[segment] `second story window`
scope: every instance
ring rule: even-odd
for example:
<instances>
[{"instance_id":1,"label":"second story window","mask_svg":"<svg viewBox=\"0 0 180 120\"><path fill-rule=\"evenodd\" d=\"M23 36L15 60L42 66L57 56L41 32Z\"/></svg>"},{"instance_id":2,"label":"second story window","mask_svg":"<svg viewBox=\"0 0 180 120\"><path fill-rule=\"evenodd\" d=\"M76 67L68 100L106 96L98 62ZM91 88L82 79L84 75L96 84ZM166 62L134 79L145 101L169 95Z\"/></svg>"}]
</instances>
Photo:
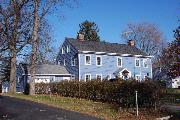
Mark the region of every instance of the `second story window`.
<instances>
[{"instance_id":1,"label":"second story window","mask_svg":"<svg viewBox=\"0 0 180 120\"><path fill-rule=\"evenodd\" d=\"M61 53L64 54L65 52L63 46L61 49Z\"/></svg>"},{"instance_id":2,"label":"second story window","mask_svg":"<svg viewBox=\"0 0 180 120\"><path fill-rule=\"evenodd\" d=\"M143 65L145 68L149 68L148 67L147 59L143 59Z\"/></svg>"},{"instance_id":3,"label":"second story window","mask_svg":"<svg viewBox=\"0 0 180 120\"><path fill-rule=\"evenodd\" d=\"M85 55L85 65L91 65L91 56L89 55Z\"/></svg>"},{"instance_id":4,"label":"second story window","mask_svg":"<svg viewBox=\"0 0 180 120\"><path fill-rule=\"evenodd\" d=\"M101 66L102 65L102 61L101 56L97 56L96 59L96 64L97 66Z\"/></svg>"},{"instance_id":5,"label":"second story window","mask_svg":"<svg viewBox=\"0 0 180 120\"><path fill-rule=\"evenodd\" d=\"M140 59L135 59L135 65L136 67L140 67Z\"/></svg>"},{"instance_id":6,"label":"second story window","mask_svg":"<svg viewBox=\"0 0 180 120\"><path fill-rule=\"evenodd\" d=\"M117 65L118 67L122 67L122 58L121 57L117 57Z\"/></svg>"},{"instance_id":7,"label":"second story window","mask_svg":"<svg viewBox=\"0 0 180 120\"><path fill-rule=\"evenodd\" d=\"M74 66L76 65L76 60L77 59L73 58L71 60L71 65Z\"/></svg>"},{"instance_id":8,"label":"second story window","mask_svg":"<svg viewBox=\"0 0 180 120\"><path fill-rule=\"evenodd\" d=\"M70 51L70 47L71 46L67 45L67 53L71 52Z\"/></svg>"}]
</instances>

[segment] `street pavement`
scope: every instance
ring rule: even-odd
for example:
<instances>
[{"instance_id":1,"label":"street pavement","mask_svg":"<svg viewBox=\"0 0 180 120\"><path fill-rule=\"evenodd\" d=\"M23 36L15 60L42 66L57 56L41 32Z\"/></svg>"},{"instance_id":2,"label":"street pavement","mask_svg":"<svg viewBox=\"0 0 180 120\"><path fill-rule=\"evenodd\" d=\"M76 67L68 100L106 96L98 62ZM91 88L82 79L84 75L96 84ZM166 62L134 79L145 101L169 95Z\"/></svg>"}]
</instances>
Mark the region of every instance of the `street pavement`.
<instances>
[{"instance_id":1,"label":"street pavement","mask_svg":"<svg viewBox=\"0 0 180 120\"><path fill-rule=\"evenodd\" d=\"M87 115L76 112L68 111L69 110L60 109L52 107L46 105L33 102L25 100L3 96L1 96L0 99L0 120L100 120L100 119Z\"/></svg>"}]
</instances>

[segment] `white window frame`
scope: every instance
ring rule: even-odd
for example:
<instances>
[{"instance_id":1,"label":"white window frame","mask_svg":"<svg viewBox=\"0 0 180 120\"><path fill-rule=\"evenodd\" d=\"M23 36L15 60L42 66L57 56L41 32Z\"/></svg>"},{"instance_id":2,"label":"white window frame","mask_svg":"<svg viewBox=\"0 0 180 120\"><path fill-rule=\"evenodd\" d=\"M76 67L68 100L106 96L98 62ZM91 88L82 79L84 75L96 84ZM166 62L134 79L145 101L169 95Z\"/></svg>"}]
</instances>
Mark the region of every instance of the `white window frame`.
<instances>
[{"instance_id":1,"label":"white window frame","mask_svg":"<svg viewBox=\"0 0 180 120\"><path fill-rule=\"evenodd\" d=\"M141 75L140 75L135 75L135 78L137 81L142 81L141 80ZM139 80L137 78L137 76L139 77Z\"/></svg>"},{"instance_id":2,"label":"white window frame","mask_svg":"<svg viewBox=\"0 0 180 120\"><path fill-rule=\"evenodd\" d=\"M85 74L85 81L87 81L86 78L87 75L89 75L89 80L91 80L91 74Z\"/></svg>"},{"instance_id":3,"label":"white window frame","mask_svg":"<svg viewBox=\"0 0 180 120\"><path fill-rule=\"evenodd\" d=\"M91 65L91 55L85 55L85 65ZM90 58L90 62L88 63L87 64L86 57L89 56Z\"/></svg>"},{"instance_id":4,"label":"white window frame","mask_svg":"<svg viewBox=\"0 0 180 120\"><path fill-rule=\"evenodd\" d=\"M96 56L96 66L102 66L102 56L100 56ZM98 61L97 58L99 57L100 59L100 65L98 65Z\"/></svg>"},{"instance_id":5,"label":"white window frame","mask_svg":"<svg viewBox=\"0 0 180 120\"><path fill-rule=\"evenodd\" d=\"M101 76L101 79L99 80L102 80L102 74L96 74L96 80L98 76Z\"/></svg>"},{"instance_id":6,"label":"white window frame","mask_svg":"<svg viewBox=\"0 0 180 120\"><path fill-rule=\"evenodd\" d=\"M122 67L122 57L117 57L117 63L117 67ZM119 62L119 58L121 61L121 65L118 64Z\"/></svg>"},{"instance_id":7,"label":"white window frame","mask_svg":"<svg viewBox=\"0 0 180 120\"><path fill-rule=\"evenodd\" d=\"M144 68L148 68L148 63L148 59L143 59L143 66ZM147 65L147 66L145 66L145 62Z\"/></svg>"},{"instance_id":8,"label":"white window frame","mask_svg":"<svg viewBox=\"0 0 180 120\"><path fill-rule=\"evenodd\" d=\"M71 66L76 66L76 59L72 57L71 58ZM73 63L74 63L74 64L73 65Z\"/></svg>"},{"instance_id":9,"label":"white window frame","mask_svg":"<svg viewBox=\"0 0 180 120\"><path fill-rule=\"evenodd\" d=\"M135 67L140 67L141 66L140 61L140 59L139 58L135 58ZM139 60L139 66L136 65L136 61Z\"/></svg>"},{"instance_id":10,"label":"white window frame","mask_svg":"<svg viewBox=\"0 0 180 120\"><path fill-rule=\"evenodd\" d=\"M65 54L64 47L61 48L61 53L64 54Z\"/></svg>"},{"instance_id":11,"label":"white window frame","mask_svg":"<svg viewBox=\"0 0 180 120\"><path fill-rule=\"evenodd\" d=\"M66 49L67 53L70 53L70 45L67 45Z\"/></svg>"},{"instance_id":12,"label":"white window frame","mask_svg":"<svg viewBox=\"0 0 180 120\"><path fill-rule=\"evenodd\" d=\"M66 59L64 59L64 66L66 66Z\"/></svg>"}]
</instances>

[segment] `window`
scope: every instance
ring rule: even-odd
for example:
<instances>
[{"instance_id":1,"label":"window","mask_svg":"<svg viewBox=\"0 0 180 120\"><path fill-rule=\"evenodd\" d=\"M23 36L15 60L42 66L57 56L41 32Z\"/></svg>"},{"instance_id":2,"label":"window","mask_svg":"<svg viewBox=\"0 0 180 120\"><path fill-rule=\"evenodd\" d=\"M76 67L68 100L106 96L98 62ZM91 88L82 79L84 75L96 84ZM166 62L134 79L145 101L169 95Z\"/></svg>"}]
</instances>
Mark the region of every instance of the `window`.
<instances>
[{"instance_id":1,"label":"window","mask_svg":"<svg viewBox=\"0 0 180 120\"><path fill-rule=\"evenodd\" d=\"M64 54L64 50L63 46L61 50L62 54Z\"/></svg>"},{"instance_id":2,"label":"window","mask_svg":"<svg viewBox=\"0 0 180 120\"><path fill-rule=\"evenodd\" d=\"M149 68L148 67L147 59L143 59L143 65L145 68Z\"/></svg>"},{"instance_id":3,"label":"window","mask_svg":"<svg viewBox=\"0 0 180 120\"><path fill-rule=\"evenodd\" d=\"M140 75L136 75L135 79L139 81L140 81Z\"/></svg>"},{"instance_id":4,"label":"window","mask_svg":"<svg viewBox=\"0 0 180 120\"><path fill-rule=\"evenodd\" d=\"M102 80L102 74L96 74L96 79L98 80Z\"/></svg>"},{"instance_id":5,"label":"window","mask_svg":"<svg viewBox=\"0 0 180 120\"><path fill-rule=\"evenodd\" d=\"M122 67L122 58L121 57L117 57L117 65L118 67Z\"/></svg>"},{"instance_id":6,"label":"window","mask_svg":"<svg viewBox=\"0 0 180 120\"><path fill-rule=\"evenodd\" d=\"M70 47L71 46L67 45L67 53L71 52L70 51Z\"/></svg>"},{"instance_id":7,"label":"window","mask_svg":"<svg viewBox=\"0 0 180 120\"><path fill-rule=\"evenodd\" d=\"M76 64L76 59L75 58L71 58L71 66L75 66Z\"/></svg>"},{"instance_id":8,"label":"window","mask_svg":"<svg viewBox=\"0 0 180 120\"><path fill-rule=\"evenodd\" d=\"M85 81L91 80L91 74L85 74Z\"/></svg>"},{"instance_id":9,"label":"window","mask_svg":"<svg viewBox=\"0 0 180 120\"><path fill-rule=\"evenodd\" d=\"M135 59L135 65L136 67L140 67L140 59Z\"/></svg>"},{"instance_id":10,"label":"window","mask_svg":"<svg viewBox=\"0 0 180 120\"><path fill-rule=\"evenodd\" d=\"M74 73L71 77L71 80L75 80L75 76Z\"/></svg>"},{"instance_id":11,"label":"window","mask_svg":"<svg viewBox=\"0 0 180 120\"><path fill-rule=\"evenodd\" d=\"M91 56L90 55L86 55L85 58L85 65L91 65Z\"/></svg>"},{"instance_id":12,"label":"window","mask_svg":"<svg viewBox=\"0 0 180 120\"><path fill-rule=\"evenodd\" d=\"M66 60L64 58L64 66L66 66Z\"/></svg>"},{"instance_id":13,"label":"window","mask_svg":"<svg viewBox=\"0 0 180 120\"><path fill-rule=\"evenodd\" d=\"M101 56L97 56L96 59L96 64L97 66L101 66L102 65L102 61Z\"/></svg>"}]
</instances>

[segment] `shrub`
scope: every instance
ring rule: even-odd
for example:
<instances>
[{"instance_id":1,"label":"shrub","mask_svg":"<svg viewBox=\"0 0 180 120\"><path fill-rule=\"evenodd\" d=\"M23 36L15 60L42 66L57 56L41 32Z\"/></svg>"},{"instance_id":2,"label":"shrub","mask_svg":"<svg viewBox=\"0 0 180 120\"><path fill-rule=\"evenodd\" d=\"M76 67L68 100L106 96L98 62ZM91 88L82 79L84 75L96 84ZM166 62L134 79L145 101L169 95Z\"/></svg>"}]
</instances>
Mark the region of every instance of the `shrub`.
<instances>
[{"instance_id":1,"label":"shrub","mask_svg":"<svg viewBox=\"0 0 180 120\"><path fill-rule=\"evenodd\" d=\"M97 101L107 102L120 105L120 106L125 107L134 107L135 105L135 91L138 91L138 102L140 107L152 107L159 102L160 99L162 95L162 91L164 87L162 86L160 82L147 80L148 81L138 82L135 80L127 80L127 81L119 79L120 80L111 81L107 81L93 80L85 82L86 81L62 81L57 83L43 84L36 84L36 93L41 94L47 94L50 88L52 94L56 94L67 97L71 97L82 98Z\"/></svg>"}]
</instances>

